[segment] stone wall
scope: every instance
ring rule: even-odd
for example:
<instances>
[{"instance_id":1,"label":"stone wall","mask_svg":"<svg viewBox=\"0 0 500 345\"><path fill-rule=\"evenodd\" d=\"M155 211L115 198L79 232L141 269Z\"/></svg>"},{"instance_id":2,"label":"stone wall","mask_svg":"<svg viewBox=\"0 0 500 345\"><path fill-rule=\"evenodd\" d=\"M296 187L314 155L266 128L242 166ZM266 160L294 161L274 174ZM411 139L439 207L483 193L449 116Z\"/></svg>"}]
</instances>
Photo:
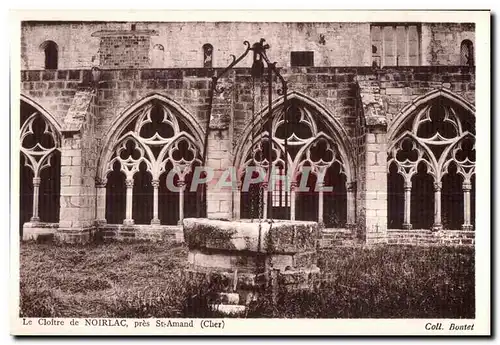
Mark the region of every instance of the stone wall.
<instances>
[{"instance_id":1,"label":"stone wall","mask_svg":"<svg viewBox=\"0 0 500 345\"><path fill-rule=\"evenodd\" d=\"M422 40L422 65L460 65L460 49L462 41L467 39L475 44L475 29L474 24L460 23L428 23L422 25L421 42Z\"/></svg>"},{"instance_id":2,"label":"stone wall","mask_svg":"<svg viewBox=\"0 0 500 345\"><path fill-rule=\"evenodd\" d=\"M387 171L386 163L387 129L400 111L417 98L439 88L445 88L473 103L475 99L475 77L473 68L452 66L424 66L375 69L368 67L320 67L282 68L281 72L289 82L289 91L304 95L325 109L346 132L352 145L356 175L356 221L360 237L376 242L385 238L387 223L385 190ZM90 70L21 71L21 92L39 104L57 119L63 128L77 124L77 129L66 130L62 152L62 197L78 197L78 212L62 202L61 219L70 228L77 225L82 229L90 225L95 216L95 184L97 156L104 144L103 139L125 111L148 95L157 94L167 97L191 114L203 129L207 129L211 73L220 73L221 69L135 69L103 70L98 90L83 115L72 110L79 104L86 104L79 101L81 94L90 91ZM232 164L237 144L242 140L242 133L250 121L254 102L250 69L238 67L219 82L225 91L215 96L208 135L207 165L215 168L217 177ZM208 215L217 218L227 218L235 214L230 191L214 193L209 187L207 191ZM273 99L278 99L278 82L273 91ZM260 93L267 95L264 84Z\"/></svg>"},{"instance_id":3,"label":"stone wall","mask_svg":"<svg viewBox=\"0 0 500 345\"><path fill-rule=\"evenodd\" d=\"M290 55L292 51L314 51L314 66L371 66L372 62L370 23L255 23L233 22L189 22L166 23L148 22L138 23L116 22L67 22L24 22L22 26L21 47L21 69L40 69L44 67L44 53L41 44L49 39L58 45L59 61L58 69L77 69L100 65L104 68L127 68L148 67L171 68L196 68L203 67L203 45L208 43L213 46L213 67L224 67L232 60L231 54L238 56L245 51L244 41L254 42L264 37L271 46L270 55L279 66L291 66ZM420 45L421 65L458 65L460 61L460 44L465 38L475 42L475 29L473 24L443 23L422 23L420 27ZM250 67L252 59L250 55L242 61L240 66ZM162 50L154 53L152 49L161 45Z\"/></svg>"}]
</instances>

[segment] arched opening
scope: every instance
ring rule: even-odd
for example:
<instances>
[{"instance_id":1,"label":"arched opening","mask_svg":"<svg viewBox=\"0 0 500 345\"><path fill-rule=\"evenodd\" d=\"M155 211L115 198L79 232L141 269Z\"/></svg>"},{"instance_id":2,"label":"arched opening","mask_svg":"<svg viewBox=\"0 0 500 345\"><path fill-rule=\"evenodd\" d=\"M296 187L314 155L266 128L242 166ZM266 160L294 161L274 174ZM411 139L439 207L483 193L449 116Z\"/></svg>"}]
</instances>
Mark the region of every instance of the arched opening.
<instances>
[{"instance_id":1,"label":"arched opening","mask_svg":"<svg viewBox=\"0 0 500 345\"><path fill-rule=\"evenodd\" d=\"M120 162L114 162L112 169L107 175L106 194L106 201L105 218L108 223L113 224L121 224L125 218L125 198L126 194L125 179L125 174L120 171Z\"/></svg>"},{"instance_id":2,"label":"arched opening","mask_svg":"<svg viewBox=\"0 0 500 345\"><path fill-rule=\"evenodd\" d=\"M160 44L155 44L153 47L152 51L151 62L151 66L154 68L161 68L165 67L164 64L165 55L164 46Z\"/></svg>"},{"instance_id":3,"label":"arched opening","mask_svg":"<svg viewBox=\"0 0 500 345\"><path fill-rule=\"evenodd\" d=\"M324 224L326 228L345 228L347 221L347 201L346 180L346 176L342 173L340 163L335 163L327 169L325 177L325 188L331 188L331 192L330 190L324 192L324 215L323 213Z\"/></svg>"},{"instance_id":4,"label":"arched opening","mask_svg":"<svg viewBox=\"0 0 500 345\"><path fill-rule=\"evenodd\" d=\"M57 69L58 67L58 47L56 43L52 41L45 41L41 46L44 52L45 56L45 69Z\"/></svg>"},{"instance_id":5,"label":"arched opening","mask_svg":"<svg viewBox=\"0 0 500 345\"><path fill-rule=\"evenodd\" d=\"M262 183L253 183L246 185L243 181L258 180L259 174L254 165L250 165L250 169L244 172L241 180L242 184L240 199L241 210L240 212L241 218L250 219L258 219L262 217L263 207L263 194L260 189L263 188Z\"/></svg>"},{"instance_id":6,"label":"arched opening","mask_svg":"<svg viewBox=\"0 0 500 345\"><path fill-rule=\"evenodd\" d=\"M387 181L388 189L387 205L388 219L389 219L388 226L389 229L402 229L404 221L404 180L403 175L399 174L397 164L393 163L389 165L389 177Z\"/></svg>"},{"instance_id":7,"label":"arched opening","mask_svg":"<svg viewBox=\"0 0 500 345\"><path fill-rule=\"evenodd\" d=\"M27 158L21 154L20 161L20 202L19 208L20 212L19 225L20 229L20 235L22 235L23 224L30 221L30 219L33 213L33 199L34 195L33 180L34 175L33 170L29 168L26 164L27 162Z\"/></svg>"},{"instance_id":8,"label":"arched opening","mask_svg":"<svg viewBox=\"0 0 500 345\"><path fill-rule=\"evenodd\" d=\"M241 189L239 196L239 216L243 218L254 218L260 207L268 207L271 211L271 219L290 219L318 221L326 227L333 228L345 227L351 214L351 219L355 220L353 207L349 208L349 199L354 200L354 190L347 191L347 184L353 180L348 172L350 168L342 141L338 139L337 133L331 128L331 118L325 118L318 108L304 101L293 92L287 103L286 116L289 124L286 128L284 119L285 111L282 103L274 106L272 123L263 115L259 115L254 118L255 123L249 125L249 130L242 137L243 145L237 149L246 153L236 160L236 166L245 169L252 167L259 167L266 173L271 170L274 180L284 181L280 183L267 182L263 184L264 189L261 193L257 184L251 185L249 190ZM285 178L284 173L286 163L291 184L288 189L284 182ZM271 146L269 140L269 129L271 129L273 141ZM270 212L265 209L262 213L266 215ZM243 174L242 183L247 175ZM264 195L259 198L259 192Z\"/></svg>"},{"instance_id":9,"label":"arched opening","mask_svg":"<svg viewBox=\"0 0 500 345\"><path fill-rule=\"evenodd\" d=\"M42 222L55 223L59 221L60 201L60 178L61 174L60 141L60 135L59 131L46 114L36 106L21 100L21 117L20 140L21 145L20 166L20 234L25 222Z\"/></svg>"},{"instance_id":10,"label":"arched opening","mask_svg":"<svg viewBox=\"0 0 500 345\"><path fill-rule=\"evenodd\" d=\"M203 50L203 67L206 68L212 68L213 66L213 47L211 44L207 43L205 44L204 44L202 48Z\"/></svg>"},{"instance_id":11,"label":"arched opening","mask_svg":"<svg viewBox=\"0 0 500 345\"><path fill-rule=\"evenodd\" d=\"M433 185L434 181L431 175L428 174L427 167L424 163L420 163L417 168L417 173L412 178L411 201L411 216L410 221L414 229L431 229L434 222L434 190Z\"/></svg>"},{"instance_id":12,"label":"arched opening","mask_svg":"<svg viewBox=\"0 0 500 345\"><path fill-rule=\"evenodd\" d=\"M472 192L472 183L475 173L475 120L473 108L448 92L441 91L422 97L422 101L415 104L411 113L407 114L403 122L397 117L398 128L391 127L389 138L388 162L389 166L388 187L389 197L388 223L390 228L418 228L438 230L443 229L460 229L469 230L473 229L474 196ZM403 212L403 219L401 223L401 212Z\"/></svg>"},{"instance_id":13,"label":"arched opening","mask_svg":"<svg viewBox=\"0 0 500 345\"><path fill-rule=\"evenodd\" d=\"M154 97L132 112L115 137L116 141L110 148L111 154L105 163L103 175L107 177L109 187L106 188L106 218L108 223L118 224L123 223L127 225L138 224L177 225L184 217L204 215L205 203L201 196L201 189L190 192L193 171L201 162L200 151L200 142L196 140L183 115L168 103ZM118 216L114 215L116 207L110 203L116 203Z\"/></svg>"},{"instance_id":14,"label":"arched opening","mask_svg":"<svg viewBox=\"0 0 500 345\"><path fill-rule=\"evenodd\" d=\"M460 65L467 66L474 66L474 52L473 43L469 40L464 40L461 42L460 53Z\"/></svg>"},{"instance_id":15,"label":"arched opening","mask_svg":"<svg viewBox=\"0 0 500 345\"><path fill-rule=\"evenodd\" d=\"M165 225L177 225L179 220L179 195L177 191L172 188L168 188L167 181L168 173L164 173L160 176L159 183L159 214L160 224ZM178 187L179 183L179 179L177 175L171 174L170 178L172 179L171 185ZM167 171L171 172L174 166L168 161L166 168Z\"/></svg>"},{"instance_id":16,"label":"arched opening","mask_svg":"<svg viewBox=\"0 0 500 345\"><path fill-rule=\"evenodd\" d=\"M296 202L296 220L313 221L318 221L318 198L316 189L317 187L317 178L315 174L310 173L303 171L298 174L298 179L300 183L297 193ZM304 186L306 188L299 188Z\"/></svg>"},{"instance_id":17,"label":"arched opening","mask_svg":"<svg viewBox=\"0 0 500 345\"><path fill-rule=\"evenodd\" d=\"M146 163L142 162L139 166L139 170L134 175L133 195L132 216L136 224L150 224L153 217L153 195L152 176L147 170Z\"/></svg>"},{"instance_id":18,"label":"arched opening","mask_svg":"<svg viewBox=\"0 0 500 345\"><path fill-rule=\"evenodd\" d=\"M442 214L442 223L444 229L460 229L460 228L464 222L464 200L462 188L463 182L463 177L459 174L455 163L451 163L446 174L442 177L442 205L443 209Z\"/></svg>"}]
</instances>

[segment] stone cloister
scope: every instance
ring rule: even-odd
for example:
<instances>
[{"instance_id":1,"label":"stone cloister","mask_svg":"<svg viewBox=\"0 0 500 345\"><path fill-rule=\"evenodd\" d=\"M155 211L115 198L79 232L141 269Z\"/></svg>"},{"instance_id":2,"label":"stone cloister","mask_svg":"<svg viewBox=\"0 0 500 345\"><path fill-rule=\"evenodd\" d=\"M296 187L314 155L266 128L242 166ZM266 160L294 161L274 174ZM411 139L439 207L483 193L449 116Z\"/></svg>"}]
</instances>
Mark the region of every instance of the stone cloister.
<instances>
[{"instance_id":1,"label":"stone cloister","mask_svg":"<svg viewBox=\"0 0 500 345\"><path fill-rule=\"evenodd\" d=\"M169 66L168 49L159 47L158 26L138 29L92 27L98 34L91 36L100 44L95 65L70 64L68 52L42 37L28 37L27 32L37 32L37 25L25 27L25 68L21 71L20 120L20 231L24 240L50 234L63 241L84 242L99 234L107 238L124 239L137 238L182 241L182 222L183 218L242 219L287 219L319 222L322 233L321 245L328 246L346 238L367 243L436 243L473 244L475 216L475 145L474 68L468 54L473 54L472 42L461 42L474 31L465 26L445 28L430 25L407 29L395 27L393 37L409 37L407 44L420 39L420 50L405 49L406 59L394 59L380 47L387 49L391 31L376 31L369 23L356 29L378 48L367 60L358 62L358 66L326 64L292 66L283 61L280 71L289 83L286 110L279 89L267 90L266 80L253 77L249 67L236 68L221 79L222 87L211 102L209 94L213 75L219 74L225 64L215 56L222 54L219 41L199 45L200 66ZM427 41L426 30L445 33L441 45L453 38L453 48L440 48L450 54L448 65L426 60L425 49L433 49L437 42ZM248 185L256 177L245 168L262 167L276 178L277 183L258 182ZM42 47L36 52L49 68L38 68L28 55L35 40ZM289 189L285 187L283 172L286 166L291 177ZM273 97L271 118L265 98L270 92ZM279 61L287 47L280 45L275 50ZM291 125L284 131L284 115ZM135 43L138 48L132 52L126 47ZM267 216L268 203L273 217ZM273 43L268 55L273 56Z\"/></svg>"}]
</instances>

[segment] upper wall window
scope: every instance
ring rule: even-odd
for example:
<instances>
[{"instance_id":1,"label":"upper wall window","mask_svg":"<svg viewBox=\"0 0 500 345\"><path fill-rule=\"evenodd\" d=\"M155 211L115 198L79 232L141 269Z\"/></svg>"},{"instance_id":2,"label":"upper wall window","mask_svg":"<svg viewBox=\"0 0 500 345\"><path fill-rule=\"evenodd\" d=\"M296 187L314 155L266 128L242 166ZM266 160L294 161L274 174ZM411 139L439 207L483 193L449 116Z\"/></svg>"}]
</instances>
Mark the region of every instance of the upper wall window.
<instances>
[{"instance_id":1,"label":"upper wall window","mask_svg":"<svg viewBox=\"0 0 500 345\"><path fill-rule=\"evenodd\" d=\"M157 44L153 46L151 61L151 64L153 68L160 68L164 67L164 46L160 44Z\"/></svg>"},{"instance_id":2,"label":"upper wall window","mask_svg":"<svg viewBox=\"0 0 500 345\"><path fill-rule=\"evenodd\" d=\"M414 24L403 24L399 25L389 24L371 25L372 59L372 67L395 66L416 66L420 64L419 60L420 52L420 28Z\"/></svg>"},{"instance_id":3,"label":"upper wall window","mask_svg":"<svg viewBox=\"0 0 500 345\"><path fill-rule=\"evenodd\" d=\"M469 40L465 40L461 42L460 59L460 65L467 66L474 66L474 56L473 43Z\"/></svg>"},{"instance_id":4,"label":"upper wall window","mask_svg":"<svg viewBox=\"0 0 500 345\"><path fill-rule=\"evenodd\" d=\"M293 67L306 66L314 66L314 52L310 51L293 51L295 52L291 52L291 66Z\"/></svg>"},{"instance_id":5,"label":"upper wall window","mask_svg":"<svg viewBox=\"0 0 500 345\"><path fill-rule=\"evenodd\" d=\"M41 48L44 52L45 56L45 69L57 69L58 67L58 47L56 43L52 41L46 41L42 43Z\"/></svg>"},{"instance_id":6,"label":"upper wall window","mask_svg":"<svg viewBox=\"0 0 500 345\"><path fill-rule=\"evenodd\" d=\"M213 47L212 45L207 43L203 45L203 67L208 68L212 68L213 64Z\"/></svg>"}]
</instances>

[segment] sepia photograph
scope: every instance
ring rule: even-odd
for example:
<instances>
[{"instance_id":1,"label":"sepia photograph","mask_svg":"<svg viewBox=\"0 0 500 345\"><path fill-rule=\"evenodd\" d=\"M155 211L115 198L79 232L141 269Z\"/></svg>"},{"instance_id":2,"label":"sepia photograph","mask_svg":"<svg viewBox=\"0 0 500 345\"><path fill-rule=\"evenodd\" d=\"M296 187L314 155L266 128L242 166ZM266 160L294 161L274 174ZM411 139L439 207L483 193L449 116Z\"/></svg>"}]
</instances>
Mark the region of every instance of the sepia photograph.
<instances>
[{"instance_id":1,"label":"sepia photograph","mask_svg":"<svg viewBox=\"0 0 500 345\"><path fill-rule=\"evenodd\" d=\"M434 331L432 335L474 332L478 315L477 295L483 292L476 284L476 252L490 249L477 246L476 236L489 236L490 229L476 227L476 219L489 218L489 211L476 212L476 135L489 134L490 126L476 126L478 39L477 20L430 20L432 16L398 16L382 12L371 21L296 20L300 15L278 20L200 20L133 20L102 16L95 20L77 20L75 13L66 20L24 19L19 22L19 69L11 112L12 180L15 233L19 298L15 313L21 325L64 326L80 318L80 326L134 330L143 327L184 332L191 328L228 328L232 319L313 320L371 319L423 319L418 332ZM483 11L483 18L489 23L489 11ZM482 113L483 121L489 122L489 113Z\"/></svg>"}]
</instances>

